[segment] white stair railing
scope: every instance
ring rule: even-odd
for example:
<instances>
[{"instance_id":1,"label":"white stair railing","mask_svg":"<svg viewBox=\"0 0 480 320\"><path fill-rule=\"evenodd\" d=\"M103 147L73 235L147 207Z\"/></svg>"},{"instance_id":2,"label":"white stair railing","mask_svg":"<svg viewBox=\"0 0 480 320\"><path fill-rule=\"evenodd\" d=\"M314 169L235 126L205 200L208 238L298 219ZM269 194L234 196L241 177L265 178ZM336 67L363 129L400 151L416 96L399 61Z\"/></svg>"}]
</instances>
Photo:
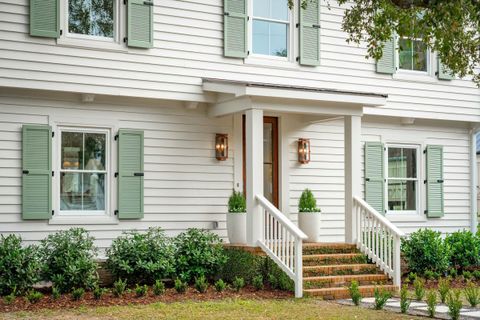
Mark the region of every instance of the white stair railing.
<instances>
[{"instance_id":1,"label":"white stair railing","mask_svg":"<svg viewBox=\"0 0 480 320\"><path fill-rule=\"evenodd\" d=\"M394 285L400 287L401 283L401 267L400 254L401 240L405 235L403 232L361 198L355 196L353 199L354 207L353 209L356 216L356 223L357 245L358 249L365 254L383 271L393 280Z\"/></svg>"},{"instance_id":2,"label":"white stair railing","mask_svg":"<svg viewBox=\"0 0 480 320\"><path fill-rule=\"evenodd\" d=\"M266 253L295 283L295 297L302 297L303 293L302 256L302 240L308 238L298 227L281 212L262 195L256 195L256 199L263 209L264 215L263 221L265 225L263 237L258 242L259 245Z\"/></svg>"}]
</instances>

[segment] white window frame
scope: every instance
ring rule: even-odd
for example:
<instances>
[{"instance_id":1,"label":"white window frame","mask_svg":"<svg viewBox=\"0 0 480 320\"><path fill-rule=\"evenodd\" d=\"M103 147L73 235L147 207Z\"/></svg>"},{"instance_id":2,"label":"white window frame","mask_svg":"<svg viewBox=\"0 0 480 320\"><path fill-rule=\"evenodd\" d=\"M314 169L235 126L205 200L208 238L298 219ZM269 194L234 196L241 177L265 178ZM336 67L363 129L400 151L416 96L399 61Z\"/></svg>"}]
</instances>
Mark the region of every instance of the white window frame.
<instances>
[{"instance_id":1,"label":"white window frame","mask_svg":"<svg viewBox=\"0 0 480 320\"><path fill-rule=\"evenodd\" d=\"M399 216L419 216L421 212L421 206L422 204L420 200L421 196L421 185L422 179L421 160L422 156L421 149L422 151L421 145L417 144L409 144L389 143L385 143L384 158L384 175L385 183L384 188L385 196L384 203L387 217L390 216L398 217ZM389 199L388 196L388 184L389 180L404 180L417 181L416 190L416 210L388 210L388 204ZM416 155L416 178L389 178L388 173L389 169L388 164L388 152L389 148L402 148L415 149L417 154Z\"/></svg>"},{"instance_id":2,"label":"white window frame","mask_svg":"<svg viewBox=\"0 0 480 320\"><path fill-rule=\"evenodd\" d=\"M431 52L429 48L427 48L426 53L426 63L427 69L426 71L401 69L400 66L400 44L399 44L401 39L410 39L407 37L403 37L397 36L396 39L396 55L395 64L397 72L405 74L414 75L431 75L432 66L431 65L432 58L431 57ZM416 41L421 41L421 39L417 38L413 38L409 40Z\"/></svg>"}]
</instances>

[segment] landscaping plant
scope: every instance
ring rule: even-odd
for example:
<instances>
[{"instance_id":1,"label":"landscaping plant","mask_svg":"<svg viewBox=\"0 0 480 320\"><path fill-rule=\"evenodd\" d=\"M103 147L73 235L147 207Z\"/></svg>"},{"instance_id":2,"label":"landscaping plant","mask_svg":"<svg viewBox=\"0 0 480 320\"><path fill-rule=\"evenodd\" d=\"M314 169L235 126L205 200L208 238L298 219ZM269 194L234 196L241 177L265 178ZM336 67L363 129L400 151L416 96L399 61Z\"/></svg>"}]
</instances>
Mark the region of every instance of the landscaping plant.
<instances>
[{"instance_id":1,"label":"landscaping plant","mask_svg":"<svg viewBox=\"0 0 480 320\"><path fill-rule=\"evenodd\" d=\"M473 274L474 278L478 281L480 281L480 270L474 270L472 274Z\"/></svg>"},{"instance_id":2,"label":"landscaping plant","mask_svg":"<svg viewBox=\"0 0 480 320\"><path fill-rule=\"evenodd\" d=\"M450 292L447 298L447 305L449 310L448 313L450 316L452 320L458 320L460 316L460 311L462 307L461 295L461 291L457 291L453 292Z\"/></svg>"},{"instance_id":3,"label":"landscaping plant","mask_svg":"<svg viewBox=\"0 0 480 320\"><path fill-rule=\"evenodd\" d=\"M74 288L72 292L72 299L76 301L81 300L83 297L85 293L85 289L83 288Z\"/></svg>"},{"instance_id":4,"label":"landscaping plant","mask_svg":"<svg viewBox=\"0 0 480 320\"><path fill-rule=\"evenodd\" d=\"M418 277L416 273L412 272L411 271L408 275L407 279L411 282L413 283L417 278Z\"/></svg>"},{"instance_id":5,"label":"landscaping plant","mask_svg":"<svg viewBox=\"0 0 480 320\"><path fill-rule=\"evenodd\" d=\"M450 278L442 278L444 279L440 279L438 284L438 288L441 302L444 303L445 303L449 292L450 292Z\"/></svg>"},{"instance_id":6,"label":"landscaping plant","mask_svg":"<svg viewBox=\"0 0 480 320\"><path fill-rule=\"evenodd\" d=\"M200 293L204 293L207 291L208 287L208 283L205 277L206 276L201 276L195 279L195 289Z\"/></svg>"},{"instance_id":7,"label":"landscaping plant","mask_svg":"<svg viewBox=\"0 0 480 320\"><path fill-rule=\"evenodd\" d=\"M60 298L61 294L57 287L53 286L52 289L52 296L53 300L56 300Z\"/></svg>"},{"instance_id":8,"label":"landscaping plant","mask_svg":"<svg viewBox=\"0 0 480 320\"><path fill-rule=\"evenodd\" d=\"M119 279L115 281L113 285L112 292L115 297L121 297L125 292L127 285L127 284L126 280Z\"/></svg>"},{"instance_id":9,"label":"landscaping plant","mask_svg":"<svg viewBox=\"0 0 480 320\"><path fill-rule=\"evenodd\" d=\"M424 275L427 280L431 280L438 279L440 276L440 274L436 272L430 270L426 270L424 274Z\"/></svg>"},{"instance_id":10,"label":"landscaping plant","mask_svg":"<svg viewBox=\"0 0 480 320\"><path fill-rule=\"evenodd\" d=\"M408 298L408 286L405 284L404 283L400 292L400 305L401 313L407 314L405 313L407 313L410 306L411 302Z\"/></svg>"},{"instance_id":11,"label":"landscaping plant","mask_svg":"<svg viewBox=\"0 0 480 320\"><path fill-rule=\"evenodd\" d=\"M360 304L362 297L362 296L359 289L359 285L358 281L354 280L353 280L350 285L348 289L349 289L350 296L354 305L358 306Z\"/></svg>"},{"instance_id":12,"label":"landscaping plant","mask_svg":"<svg viewBox=\"0 0 480 320\"><path fill-rule=\"evenodd\" d=\"M136 284L135 291L136 296L138 297L142 297L146 295L148 290L148 286L146 284L142 285Z\"/></svg>"},{"instance_id":13,"label":"landscaping plant","mask_svg":"<svg viewBox=\"0 0 480 320\"><path fill-rule=\"evenodd\" d=\"M188 285L188 283L183 281L179 278L177 278L174 283L174 287L178 294L179 293L185 293L187 289Z\"/></svg>"},{"instance_id":14,"label":"landscaping plant","mask_svg":"<svg viewBox=\"0 0 480 320\"><path fill-rule=\"evenodd\" d=\"M445 239L445 243L450 247L451 252L450 261L452 266L458 269L462 270L467 267L479 265L480 263L480 238L474 234L470 231L466 230L461 230L448 235Z\"/></svg>"},{"instance_id":15,"label":"landscaping plant","mask_svg":"<svg viewBox=\"0 0 480 320\"><path fill-rule=\"evenodd\" d=\"M424 298L425 294L425 281L421 278L417 278L414 282L414 288L415 296L417 301L421 301Z\"/></svg>"},{"instance_id":16,"label":"landscaping plant","mask_svg":"<svg viewBox=\"0 0 480 320\"><path fill-rule=\"evenodd\" d=\"M253 254L244 250L233 248L224 248L224 253L227 258L225 263L224 263L215 277L220 278L227 282L231 283L236 276L244 278L247 283L251 283L256 275L262 274L266 279L266 257Z\"/></svg>"},{"instance_id":17,"label":"landscaping plant","mask_svg":"<svg viewBox=\"0 0 480 320\"><path fill-rule=\"evenodd\" d=\"M28 302L33 304L38 302L43 296L44 295L40 292L32 289L28 291L25 297L25 298Z\"/></svg>"},{"instance_id":18,"label":"landscaping plant","mask_svg":"<svg viewBox=\"0 0 480 320\"><path fill-rule=\"evenodd\" d=\"M15 291L12 291L11 293L3 297L3 300L6 305L9 305L15 301L16 297Z\"/></svg>"},{"instance_id":19,"label":"landscaping plant","mask_svg":"<svg viewBox=\"0 0 480 320\"><path fill-rule=\"evenodd\" d=\"M299 212L320 212L320 210L317 206L316 200L311 190L307 188L303 191L299 200L298 208Z\"/></svg>"},{"instance_id":20,"label":"landscaping plant","mask_svg":"<svg viewBox=\"0 0 480 320\"><path fill-rule=\"evenodd\" d=\"M427 294L427 312L428 310L429 317L434 318L435 316L437 300L437 295L435 291L433 290L429 290Z\"/></svg>"},{"instance_id":21,"label":"landscaping plant","mask_svg":"<svg viewBox=\"0 0 480 320\"><path fill-rule=\"evenodd\" d=\"M50 234L47 238L41 241L40 247L40 251L43 269L42 272L44 280L51 281L56 288L63 293L71 291L74 288L85 288L92 289L96 284L98 280L96 257L97 249L94 245L94 238L89 236L88 232L82 228L73 228L68 230L58 232L54 234Z\"/></svg>"},{"instance_id":22,"label":"landscaping plant","mask_svg":"<svg viewBox=\"0 0 480 320\"><path fill-rule=\"evenodd\" d=\"M95 300L100 300L102 297L107 291L107 289L105 288L103 288L97 285L93 290L93 296Z\"/></svg>"},{"instance_id":23,"label":"landscaping plant","mask_svg":"<svg viewBox=\"0 0 480 320\"><path fill-rule=\"evenodd\" d=\"M382 310L384 307L386 303L391 297L391 293L387 291L383 288L380 291L377 286L376 288L375 286L374 293L374 309L378 310Z\"/></svg>"},{"instance_id":24,"label":"landscaping plant","mask_svg":"<svg viewBox=\"0 0 480 320\"><path fill-rule=\"evenodd\" d=\"M232 284L235 291L239 292L245 285L245 283L244 279L240 277L236 277L233 282Z\"/></svg>"},{"instance_id":25,"label":"landscaping plant","mask_svg":"<svg viewBox=\"0 0 480 320\"><path fill-rule=\"evenodd\" d=\"M165 287L164 282L158 279L155 282L154 286L153 284L153 291L154 295L162 295L165 291Z\"/></svg>"},{"instance_id":26,"label":"landscaping plant","mask_svg":"<svg viewBox=\"0 0 480 320\"><path fill-rule=\"evenodd\" d=\"M228 212L231 213L245 213L246 211L246 201L244 195L239 191L237 191L233 190L232 194L229 198L228 203Z\"/></svg>"},{"instance_id":27,"label":"landscaping plant","mask_svg":"<svg viewBox=\"0 0 480 320\"><path fill-rule=\"evenodd\" d=\"M473 277L473 276L472 272L468 271L463 271L462 274L463 278L468 281L469 279L470 281Z\"/></svg>"},{"instance_id":28,"label":"landscaping plant","mask_svg":"<svg viewBox=\"0 0 480 320\"><path fill-rule=\"evenodd\" d=\"M252 283L253 287L257 290L262 290L264 289L264 285L263 276L261 275L257 275L252 279Z\"/></svg>"},{"instance_id":29,"label":"landscaping plant","mask_svg":"<svg viewBox=\"0 0 480 320\"><path fill-rule=\"evenodd\" d=\"M469 281L464 291L465 296L470 305L475 308L476 306L480 304L480 288L476 285L473 282Z\"/></svg>"},{"instance_id":30,"label":"landscaping plant","mask_svg":"<svg viewBox=\"0 0 480 320\"><path fill-rule=\"evenodd\" d=\"M215 285L215 290L218 292L223 292L226 288L226 283L221 279L220 279L216 281L214 285Z\"/></svg>"}]
</instances>

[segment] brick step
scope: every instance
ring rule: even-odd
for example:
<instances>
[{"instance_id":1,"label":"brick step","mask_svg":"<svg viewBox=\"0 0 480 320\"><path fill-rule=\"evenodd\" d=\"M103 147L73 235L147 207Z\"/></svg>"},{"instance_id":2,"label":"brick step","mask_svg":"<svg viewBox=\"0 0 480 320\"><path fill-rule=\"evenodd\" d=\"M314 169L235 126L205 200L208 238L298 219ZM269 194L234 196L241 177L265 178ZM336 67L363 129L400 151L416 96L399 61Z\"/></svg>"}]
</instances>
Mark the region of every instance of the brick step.
<instances>
[{"instance_id":1,"label":"brick step","mask_svg":"<svg viewBox=\"0 0 480 320\"><path fill-rule=\"evenodd\" d=\"M343 299L350 298L350 294L348 288L344 287L336 287L334 288L307 289L303 290L305 296L310 296L321 297L326 300L339 299ZM383 289L393 293L398 291L398 287L394 285L377 285L379 286L371 285L364 286L360 286L359 289L362 297L374 297L374 291L377 286L381 291L382 287Z\"/></svg>"},{"instance_id":2,"label":"brick step","mask_svg":"<svg viewBox=\"0 0 480 320\"><path fill-rule=\"evenodd\" d=\"M327 276L344 275L353 275L372 274L376 274L383 273L373 264L344 264L340 265L335 265L313 266L307 266L303 267L303 276L306 277Z\"/></svg>"},{"instance_id":3,"label":"brick step","mask_svg":"<svg viewBox=\"0 0 480 320\"><path fill-rule=\"evenodd\" d=\"M365 255L361 253L339 253L334 254L323 254L303 255L303 265L306 266L335 265L342 264L352 264L367 263L367 259Z\"/></svg>"},{"instance_id":4,"label":"brick step","mask_svg":"<svg viewBox=\"0 0 480 320\"><path fill-rule=\"evenodd\" d=\"M332 276L310 277L304 277L303 284L305 289L325 288L340 287L346 287L350 286L351 282L355 280L361 285L389 284L389 279L387 275L383 274L368 274L364 275L348 275Z\"/></svg>"},{"instance_id":5,"label":"brick step","mask_svg":"<svg viewBox=\"0 0 480 320\"><path fill-rule=\"evenodd\" d=\"M306 242L308 243L303 243L303 255L328 254L353 253L358 253L358 250L354 244L338 243L310 243Z\"/></svg>"}]
</instances>

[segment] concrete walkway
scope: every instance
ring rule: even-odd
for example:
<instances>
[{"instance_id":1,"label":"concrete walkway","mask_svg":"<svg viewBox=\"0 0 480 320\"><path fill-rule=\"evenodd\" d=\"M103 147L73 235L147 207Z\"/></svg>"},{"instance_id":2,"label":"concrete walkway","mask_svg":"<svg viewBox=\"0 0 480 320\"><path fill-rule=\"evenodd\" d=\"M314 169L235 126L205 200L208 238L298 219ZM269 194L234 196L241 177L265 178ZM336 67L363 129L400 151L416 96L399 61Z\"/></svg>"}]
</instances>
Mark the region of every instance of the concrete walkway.
<instances>
[{"instance_id":1,"label":"concrete walkway","mask_svg":"<svg viewBox=\"0 0 480 320\"><path fill-rule=\"evenodd\" d=\"M427 305L425 302L417 301L412 300L408 312L411 315L415 315L428 316ZM469 308L463 307L460 313L462 319L468 320L473 319L480 320L480 308ZM451 319L448 313L448 308L445 304L437 303L435 318L440 319ZM392 298L387 301L384 309L387 310L400 313L400 299L396 298ZM361 302L361 307L373 308L375 298L363 298ZM337 300L338 303L348 305L353 305L352 299L347 299L345 300Z\"/></svg>"}]
</instances>

